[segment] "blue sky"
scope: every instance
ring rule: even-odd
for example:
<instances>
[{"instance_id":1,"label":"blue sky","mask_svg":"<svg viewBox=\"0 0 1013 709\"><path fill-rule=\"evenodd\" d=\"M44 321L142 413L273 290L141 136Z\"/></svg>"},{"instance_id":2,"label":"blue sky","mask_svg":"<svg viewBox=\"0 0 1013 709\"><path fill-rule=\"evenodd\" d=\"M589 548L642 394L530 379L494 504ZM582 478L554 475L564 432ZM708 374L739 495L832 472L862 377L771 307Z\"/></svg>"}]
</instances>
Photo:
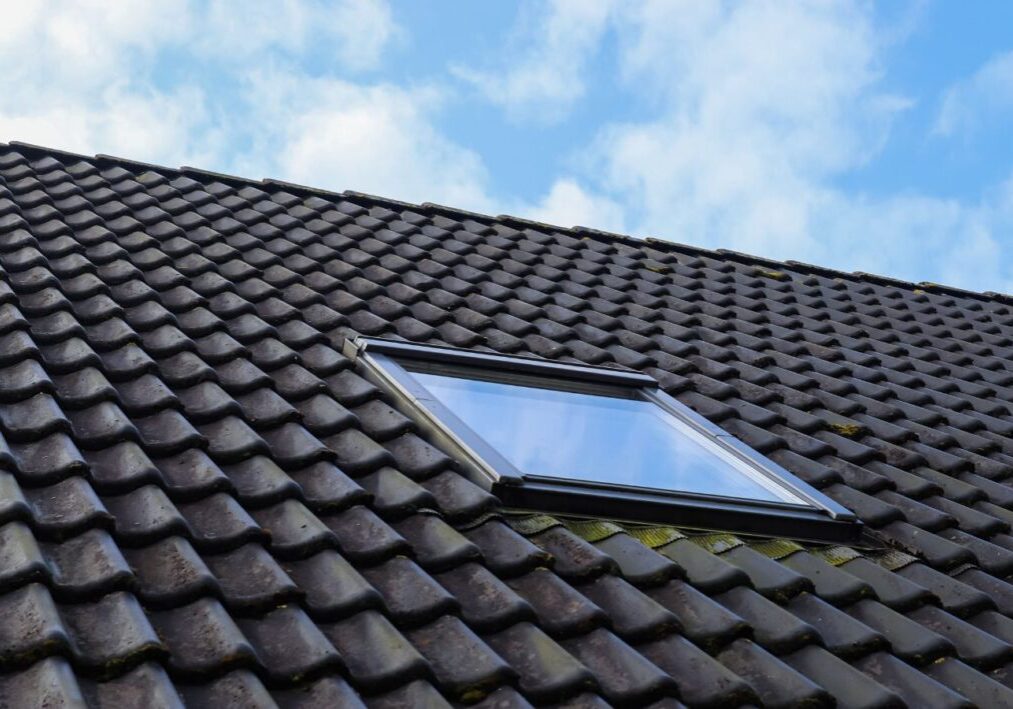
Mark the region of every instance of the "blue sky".
<instances>
[{"instance_id":1,"label":"blue sky","mask_svg":"<svg viewBox=\"0 0 1013 709\"><path fill-rule=\"evenodd\" d=\"M246 2L241 17L236 4L209 2L111 3L93 1L11 5L0 42L0 137L90 153L110 153L173 166L185 164L254 177L274 177L331 189L354 189L411 201L432 201L485 212L517 214L567 226L578 224L711 247L984 290L1013 290L1013 3L704 2L700 0L508 2L343 0L336 2Z\"/></svg>"}]
</instances>

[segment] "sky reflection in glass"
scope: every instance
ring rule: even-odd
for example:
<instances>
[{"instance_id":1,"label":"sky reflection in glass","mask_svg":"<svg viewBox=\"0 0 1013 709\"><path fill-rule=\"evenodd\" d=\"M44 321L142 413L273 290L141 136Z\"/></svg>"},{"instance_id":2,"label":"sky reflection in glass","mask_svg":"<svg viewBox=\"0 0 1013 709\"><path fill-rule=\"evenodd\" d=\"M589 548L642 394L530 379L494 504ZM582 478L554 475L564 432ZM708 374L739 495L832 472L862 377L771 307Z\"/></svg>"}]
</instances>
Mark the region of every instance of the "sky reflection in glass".
<instances>
[{"instance_id":1,"label":"sky reflection in glass","mask_svg":"<svg viewBox=\"0 0 1013 709\"><path fill-rule=\"evenodd\" d=\"M685 434L680 423L660 407L646 400L618 398L416 372L412 375L459 418L525 474L770 501L799 503L798 499L769 481L765 486L736 467L737 461Z\"/></svg>"}]
</instances>

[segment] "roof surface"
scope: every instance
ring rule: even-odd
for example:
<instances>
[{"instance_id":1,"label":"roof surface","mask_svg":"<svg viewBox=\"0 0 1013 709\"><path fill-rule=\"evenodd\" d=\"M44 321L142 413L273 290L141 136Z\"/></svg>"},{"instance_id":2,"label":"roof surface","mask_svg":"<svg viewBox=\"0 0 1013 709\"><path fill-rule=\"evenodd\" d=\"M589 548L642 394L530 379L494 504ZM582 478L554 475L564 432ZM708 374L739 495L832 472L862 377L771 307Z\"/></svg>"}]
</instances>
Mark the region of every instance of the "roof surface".
<instances>
[{"instance_id":1,"label":"roof surface","mask_svg":"<svg viewBox=\"0 0 1013 709\"><path fill-rule=\"evenodd\" d=\"M11 145L0 150L0 704L13 707L193 707L444 706L449 703L696 706L1013 706L1013 437L1013 309L1009 298L762 259L342 193ZM658 378L665 390L857 513L871 530L861 549L503 512L494 498L471 483L339 353L344 337L357 333L638 369Z\"/></svg>"}]
</instances>

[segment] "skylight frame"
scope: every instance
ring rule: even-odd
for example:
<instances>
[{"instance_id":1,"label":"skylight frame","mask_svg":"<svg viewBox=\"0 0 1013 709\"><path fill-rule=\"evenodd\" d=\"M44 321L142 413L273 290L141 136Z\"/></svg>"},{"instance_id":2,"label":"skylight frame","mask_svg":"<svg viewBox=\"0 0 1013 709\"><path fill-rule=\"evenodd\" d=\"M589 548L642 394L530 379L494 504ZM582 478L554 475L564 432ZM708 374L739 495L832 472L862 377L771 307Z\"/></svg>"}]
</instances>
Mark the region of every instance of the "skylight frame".
<instances>
[{"instance_id":1,"label":"skylight frame","mask_svg":"<svg viewBox=\"0 0 1013 709\"><path fill-rule=\"evenodd\" d=\"M662 391L654 377L631 371L375 338L358 337L346 342L346 354L364 365L366 377L392 394L394 404L417 422L434 441L449 448L470 479L499 497L506 507L557 514L602 517L618 521L657 524L831 542L855 541L862 527L854 514L755 450ZM413 367L473 379L478 378L530 386L533 377L545 387L602 394L604 388L634 391L734 458L805 503L801 504L740 498L528 474L520 470L433 395L412 374Z\"/></svg>"}]
</instances>

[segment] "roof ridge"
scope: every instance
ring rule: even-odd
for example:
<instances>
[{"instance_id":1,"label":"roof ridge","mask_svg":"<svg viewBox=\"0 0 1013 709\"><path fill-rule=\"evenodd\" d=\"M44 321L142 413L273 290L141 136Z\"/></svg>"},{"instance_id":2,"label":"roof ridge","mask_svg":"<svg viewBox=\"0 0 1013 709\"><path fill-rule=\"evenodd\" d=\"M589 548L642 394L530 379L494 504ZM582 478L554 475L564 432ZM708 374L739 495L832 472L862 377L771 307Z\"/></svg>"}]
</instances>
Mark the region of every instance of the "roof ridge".
<instances>
[{"instance_id":1,"label":"roof ridge","mask_svg":"<svg viewBox=\"0 0 1013 709\"><path fill-rule=\"evenodd\" d=\"M268 178L253 179L187 166L175 168L104 154L89 155L18 141L9 141L0 145L60 158L94 161L181 175L211 177L231 185L274 186L329 198L350 198L368 201L375 206L388 206L400 209L408 208L426 214L440 214L444 216L462 216L473 219L545 229L577 237L589 237L600 241L624 243L636 247L645 246L715 258L722 258L746 265L763 265L786 270L846 279L856 282L913 289L931 293L1013 305L1013 295L994 291L974 291L926 281L917 282L893 278L889 276L858 271L849 272L793 260L780 261L727 249L709 249L655 237L641 237L616 233L579 225L565 227L510 215L489 215L429 202L418 204L352 190L340 192Z\"/></svg>"}]
</instances>

